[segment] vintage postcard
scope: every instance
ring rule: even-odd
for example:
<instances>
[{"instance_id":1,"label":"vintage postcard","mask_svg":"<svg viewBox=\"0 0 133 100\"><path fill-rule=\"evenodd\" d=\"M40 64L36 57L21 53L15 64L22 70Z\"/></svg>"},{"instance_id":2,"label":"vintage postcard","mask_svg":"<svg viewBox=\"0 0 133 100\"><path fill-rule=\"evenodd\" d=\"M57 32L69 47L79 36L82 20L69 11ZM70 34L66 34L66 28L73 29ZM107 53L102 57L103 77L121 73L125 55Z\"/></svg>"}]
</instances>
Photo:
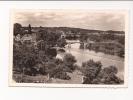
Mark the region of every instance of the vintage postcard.
<instances>
[{"instance_id":1,"label":"vintage postcard","mask_svg":"<svg viewBox=\"0 0 133 100\"><path fill-rule=\"evenodd\" d=\"M19 86L52 87L127 87L128 79L128 11L115 9L111 10L80 9L42 9L38 10L32 9L15 9L11 11L10 24L10 56L9 79L9 86Z\"/></svg>"}]
</instances>

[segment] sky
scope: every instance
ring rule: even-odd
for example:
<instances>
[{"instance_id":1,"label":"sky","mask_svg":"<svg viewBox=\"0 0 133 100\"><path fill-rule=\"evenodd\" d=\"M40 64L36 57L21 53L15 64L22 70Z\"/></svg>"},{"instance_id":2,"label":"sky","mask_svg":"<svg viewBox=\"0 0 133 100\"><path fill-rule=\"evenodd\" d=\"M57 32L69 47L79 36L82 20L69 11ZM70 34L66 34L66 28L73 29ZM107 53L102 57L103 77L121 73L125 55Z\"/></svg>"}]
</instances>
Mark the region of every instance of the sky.
<instances>
[{"instance_id":1,"label":"sky","mask_svg":"<svg viewBox=\"0 0 133 100\"><path fill-rule=\"evenodd\" d=\"M28 26L30 23L32 27L33 26L54 27L71 27L87 29L106 30L111 30L124 31L125 29L125 13L124 11L112 10L90 10L92 9L86 10L81 9L77 10L73 10L69 9L71 10L17 10L13 12L13 22L15 23L19 23L23 26Z\"/></svg>"}]
</instances>

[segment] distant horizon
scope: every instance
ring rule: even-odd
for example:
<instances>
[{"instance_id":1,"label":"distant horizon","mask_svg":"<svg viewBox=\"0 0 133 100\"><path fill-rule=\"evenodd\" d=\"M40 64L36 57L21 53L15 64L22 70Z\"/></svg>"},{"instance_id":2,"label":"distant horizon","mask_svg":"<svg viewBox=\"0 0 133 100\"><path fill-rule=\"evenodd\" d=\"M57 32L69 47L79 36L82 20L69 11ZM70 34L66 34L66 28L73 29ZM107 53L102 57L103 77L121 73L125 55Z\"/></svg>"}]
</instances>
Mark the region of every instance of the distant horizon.
<instances>
[{"instance_id":1,"label":"distant horizon","mask_svg":"<svg viewBox=\"0 0 133 100\"><path fill-rule=\"evenodd\" d=\"M126 32L123 30L110 30L112 29L106 30L94 29L89 29L77 27L73 27L63 26L42 26L41 27L52 28L75 28L87 30L91 30L104 31L113 31ZM18 23L22 25L22 27L28 27L29 23L27 26L25 26L20 23ZM32 26L30 23L31 27L40 27L40 26ZM15 23L14 22L14 24L15 24Z\"/></svg>"},{"instance_id":2,"label":"distant horizon","mask_svg":"<svg viewBox=\"0 0 133 100\"><path fill-rule=\"evenodd\" d=\"M14 14L13 20L14 18L14 23L18 23L17 22L23 25L24 26L28 26L28 24L30 24L35 27L39 26L48 27L70 27L86 29L101 30L105 30L103 31L110 30L125 31L125 11L113 10L33 10L16 10L18 11L14 11L13 16Z\"/></svg>"}]
</instances>

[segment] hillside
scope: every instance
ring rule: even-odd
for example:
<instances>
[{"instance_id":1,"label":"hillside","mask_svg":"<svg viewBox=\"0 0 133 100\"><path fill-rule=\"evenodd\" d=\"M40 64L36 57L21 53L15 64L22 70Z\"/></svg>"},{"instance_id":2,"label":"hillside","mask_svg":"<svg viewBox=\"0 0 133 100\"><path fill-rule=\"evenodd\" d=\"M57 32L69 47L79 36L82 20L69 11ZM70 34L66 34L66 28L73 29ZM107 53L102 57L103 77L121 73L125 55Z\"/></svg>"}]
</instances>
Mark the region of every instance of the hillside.
<instances>
[{"instance_id":1,"label":"hillside","mask_svg":"<svg viewBox=\"0 0 133 100\"><path fill-rule=\"evenodd\" d=\"M110 33L119 34L123 34L126 32L122 31L108 30L107 31L99 30L85 29L80 28L66 27L41 27L42 29L52 31L62 31L66 33L68 32L75 33L82 33L80 34L84 33L82 34L89 33ZM40 29L40 27L31 27L36 30Z\"/></svg>"}]
</instances>

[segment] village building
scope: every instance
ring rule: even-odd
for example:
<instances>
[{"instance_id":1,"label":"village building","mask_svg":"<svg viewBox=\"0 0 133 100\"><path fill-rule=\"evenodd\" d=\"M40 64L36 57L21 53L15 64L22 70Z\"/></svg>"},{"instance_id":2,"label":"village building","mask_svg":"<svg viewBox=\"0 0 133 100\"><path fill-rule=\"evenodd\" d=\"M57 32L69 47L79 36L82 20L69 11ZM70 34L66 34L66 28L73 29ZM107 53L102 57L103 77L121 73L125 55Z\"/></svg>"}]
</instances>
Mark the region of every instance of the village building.
<instances>
[{"instance_id":1,"label":"village building","mask_svg":"<svg viewBox=\"0 0 133 100\"><path fill-rule=\"evenodd\" d=\"M14 40L17 41L21 41L21 37L19 33L17 36L14 36Z\"/></svg>"}]
</instances>

